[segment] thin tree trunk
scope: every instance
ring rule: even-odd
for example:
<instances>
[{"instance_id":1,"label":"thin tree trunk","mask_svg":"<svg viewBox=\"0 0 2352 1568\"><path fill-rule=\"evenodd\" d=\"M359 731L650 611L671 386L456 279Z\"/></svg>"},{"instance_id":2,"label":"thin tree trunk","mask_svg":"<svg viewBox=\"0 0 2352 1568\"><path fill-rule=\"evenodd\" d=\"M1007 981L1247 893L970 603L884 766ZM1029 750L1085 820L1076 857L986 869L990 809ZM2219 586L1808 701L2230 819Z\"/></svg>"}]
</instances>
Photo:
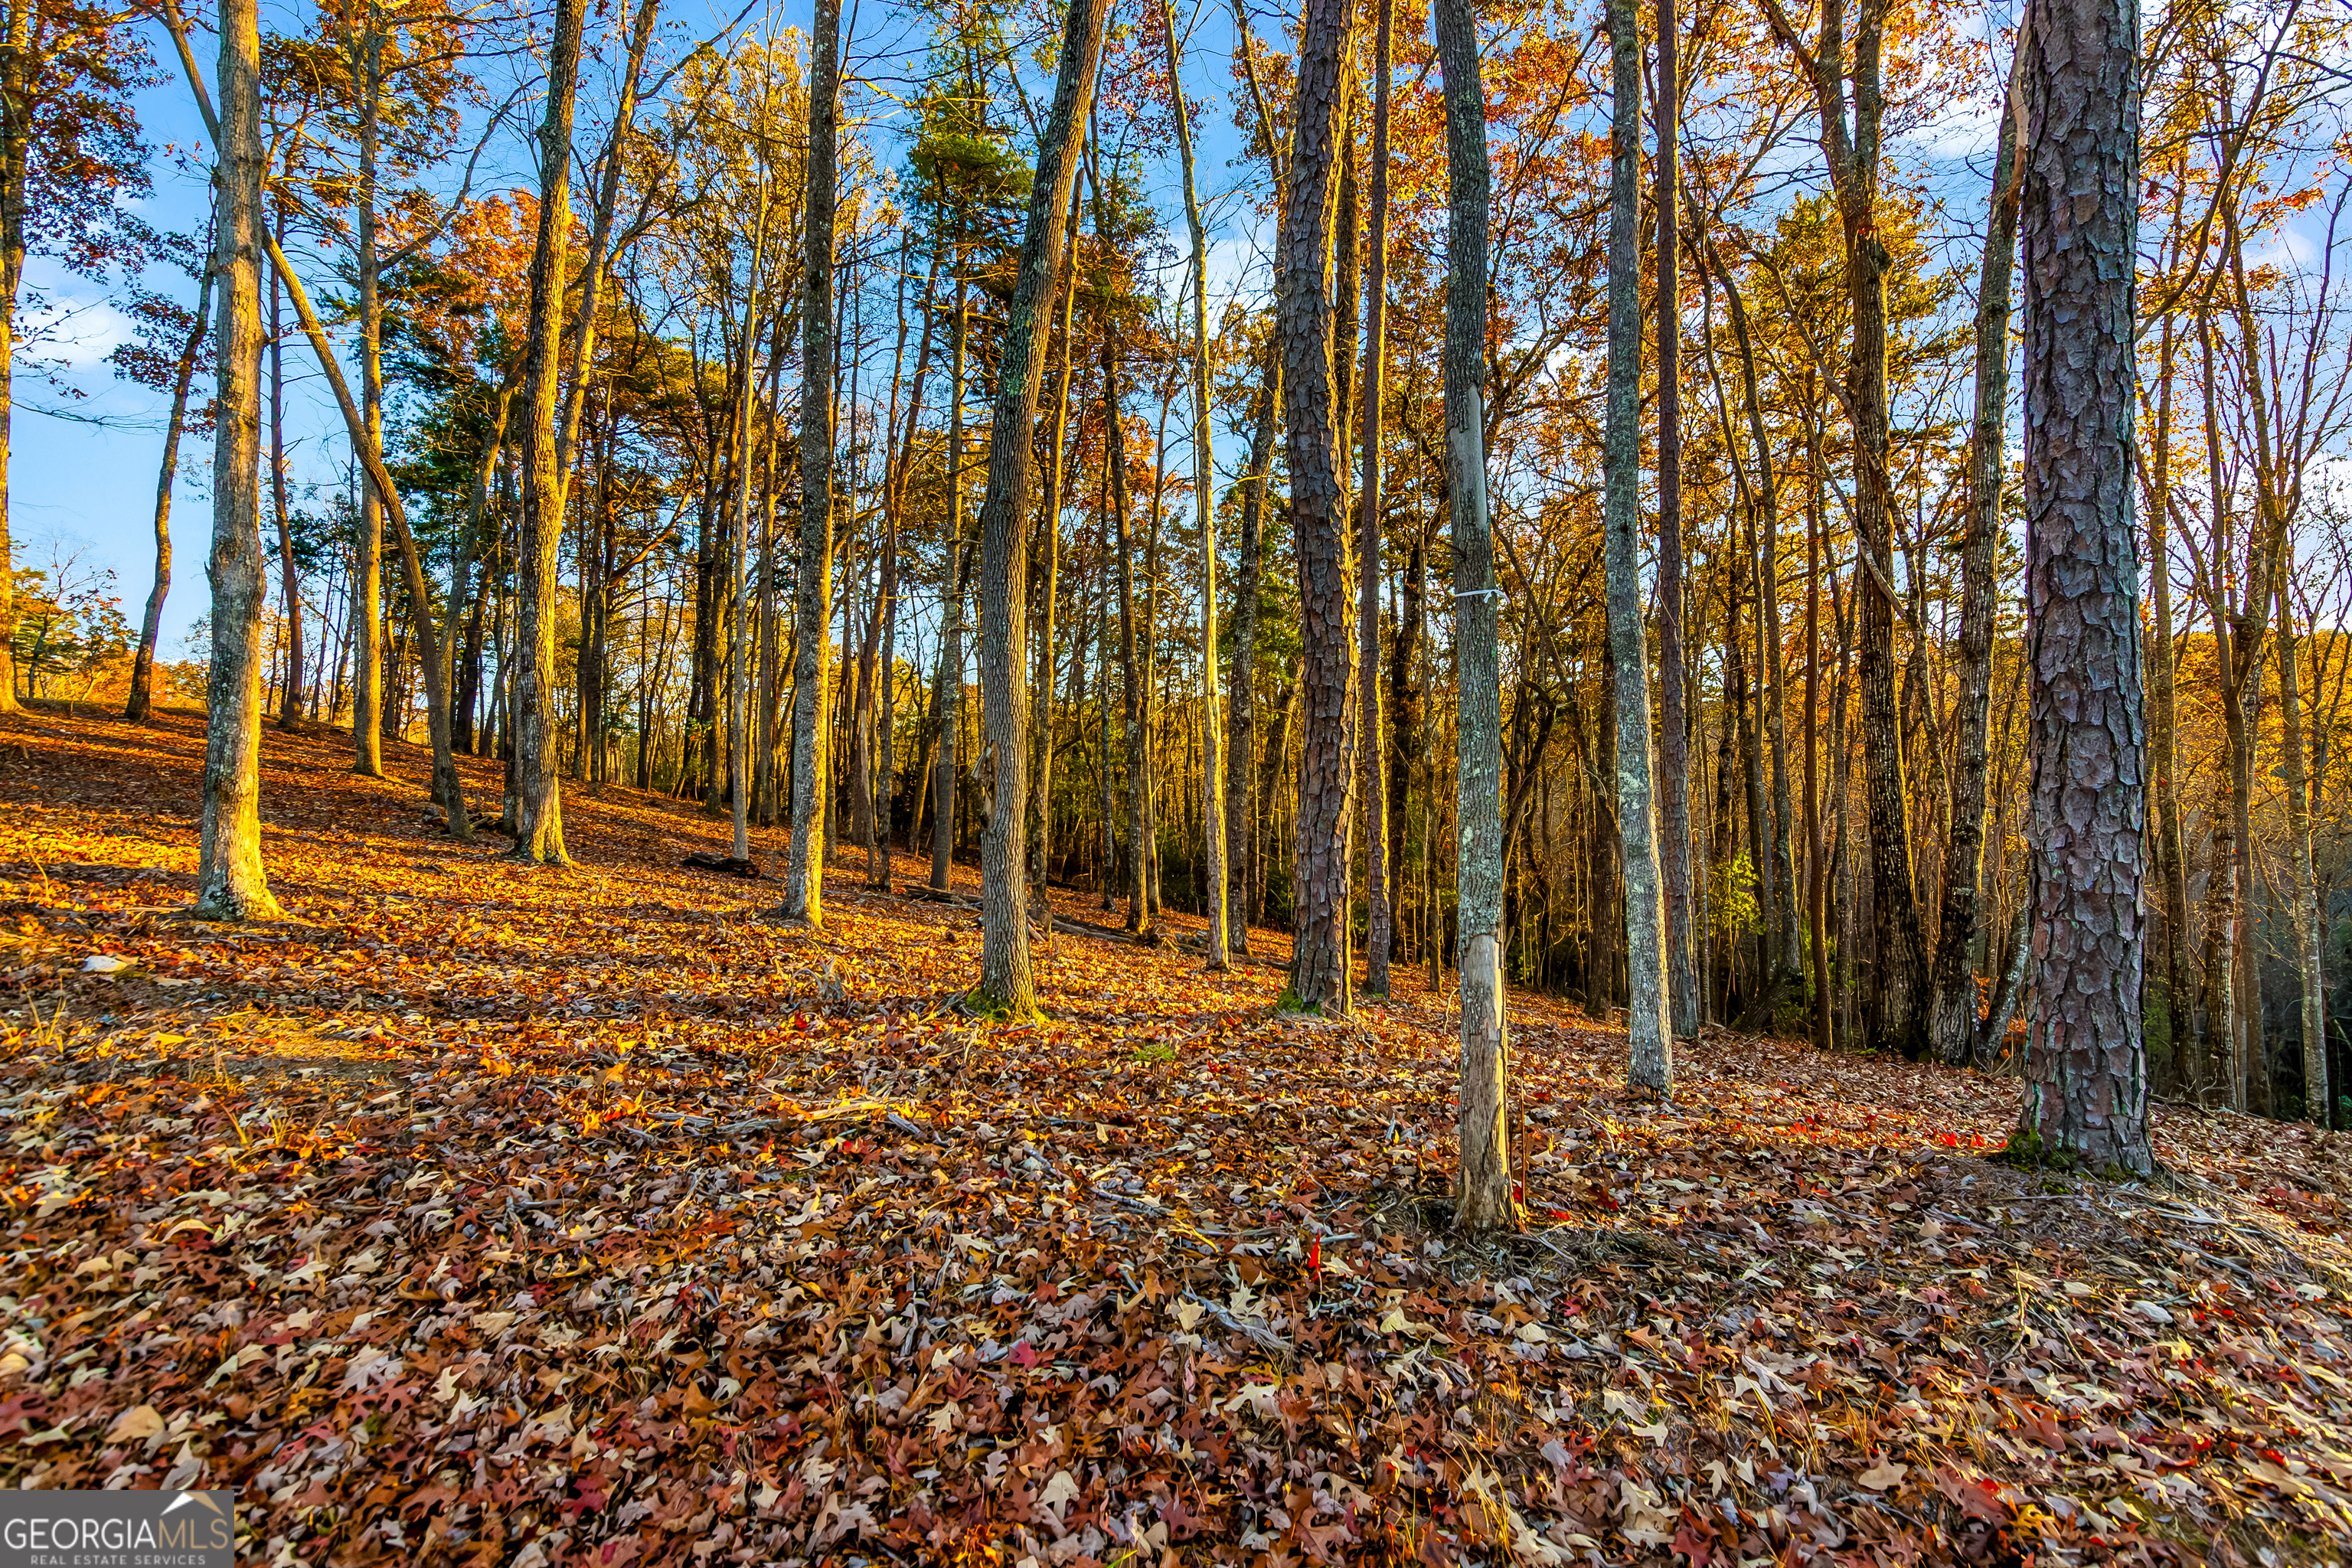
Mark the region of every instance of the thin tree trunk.
<instances>
[{"instance_id":1,"label":"thin tree trunk","mask_svg":"<svg viewBox=\"0 0 2352 1568\"><path fill-rule=\"evenodd\" d=\"M1066 225L1059 302L1060 370L1054 394L1055 414L1050 437L1050 458L1039 506L1039 524L1045 549L1045 574L1040 595L1041 624L1031 726L1025 851L1034 902L1045 920L1049 949L1054 942L1048 886L1051 849L1052 775L1055 753L1052 711L1056 674L1061 528L1070 401L1076 350L1074 316L1077 288L1077 246L1081 213L1080 195L1074 174ZM1074 655L1074 668L1083 662Z\"/></svg>"},{"instance_id":2,"label":"thin tree trunk","mask_svg":"<svg viewBox=\"0 0 2352 1568\"><path fill-rule=\"evenodd\" d=\"M289 673L277 725L283 731L292 733L298 726L306 667L299 574L291 535L292 515L289 500L283 419L282 288L273 271L269 333L270 397L269 465L272 499L278 535L281 595L289 615ZM282 205L277 215L281 244L285 213Z\"/></svg>"},{"instance_id":3,"label":"thin tree trunk","mask_svg":"<svg viewBox=\"0 0 2352 1568\"><path fill-rule=\"evenodd\" d=\"M1202 905L1206 919L1206 970L1216 972L1228 968L1228 939L1226 826L1222 795L1223 731L1217 681L1216 553L1209 362L1207 289L1208 247L1181 82L1176 29L1171 0L1160 1L1192 254L1192 356L1190 369L1193 401L1192 451L1197 542L1201 556L1200 674L1202 845L1201 857ZM1384 192L1384 149L1376 180L1376 193ZM1376 249L1381 223L1375 217ZM1383 47L1387 36L1383 1ZM1384 53L1381 80L1387 80ZM1377 337L1371 352L1378 360Z\"/></svg>"},{"instance_id":4,"label":"thin tree trunk","mask_svg":"<svg viewBox=\"0 0 2352 1568\"><path fill-rule=\"evenodd\" d=\"M1611 0L1608 15L1613 65L1612 196L1609 254L1609 340L1603 506L1608 632L1612 659L1617 746L1612 794L1622 855L1631 1087L1663 1095L1671 1089L1673 1035L1666 992L1665 921L1652 784L1651 721L1640 565L1639 515L1640 257L1639 253L1640 45L1634 0Z\"/></svg>"},{"instance_id":5,"label":"thin tree trunk","mask_svg":"<svg viewBox=\"0 0 2352 1568\"><path fill-rule=\"evenodd\" d=\"M354 47L359 58L351 62L359 95L359 129L353 258L361 384L360 411L369 443L380 449L382 428L382 316L377 202L383 84L381 14L371 11ZM353 772L365 776L383 777L381 744L388 721L383 700L383 521L386 497L371 476L363 472L354 572Z\"/></svg>"},{"instance_id":6,"label":"thin tree trunk","mask_svg":"<svg viewBox=\"0 0 2352 1568\"><path fill-rule=\"evenodd\" d=\"M1280 363L1276 337L1268 331L1246 473L1241 482L1238 556L1231 676L1228 688L1227 810L1229 877L1229 946L1232 952L1247 954L1249 930L1264 876L1256 848L1257 717L1255 697L1259 598L1264 552L1262 528L1272 469L1277 419L1281 405Z\"/></svg>"},{"instance_id":7,"label":"thin tree trunk","mask_svg":"<svg viewBox=\"0 0 2352 1568\"><path fill-rule=\"evenodd\" d=\"M979 522L982 536L980 672L984 748L981 978L974 1006L1024 1019L1039 1016L1029 953L1024 856L1027 754L1025 697L1025 532L1035 446L1034 426L1051 334L1050 319L1065 232L1064 209L1072 200L1078 162L1075 146L1089 116L1097 61L1110 0L1076 0L1066 15L1053 104L1040 140L1025 227L1008 308L992 422L990 463Z\"/></svg>"},{"instance_id":8,"label":"thin tree trunk","mask_svg":"<svg viewBox=\"0 0 2352 1568\"><path fill-rule=\"evenodd\" d=\"M748 862L751 855L750 823L754 783L751 741L753 637L762 585L747 585L746 573L750 561L749 525L754 480L752 418L759 394L754 346L771 204L764 171L754 228L740 337L740 384L733 433L735 489L728 545L729 590L736 609L730 618L730 666L728 716L730 795L733 858ZM803 588L823 568L804 556L799 576ZM819 362L829 386L829 362ZM803 438L803 454L819 443ZM812 120L818 113L812 98ZM829 415L822 428L829 433Z\"/></svg>"},{"instance_id":9,"label":"thin tree trunk","mask_svg":"<svg viewBox=\"0 0 2352 1568\"><path fill-rule=\"evenodd\" d=\"M1386 327L1386 280L1393 0L1379 0L1375 53L1374 119L1370 166L1370 219L1366 285L1365 360L1360 400L1362 478L1358 502L1359 766L1367 887L1366 992L1378 997L1389 994L1393 921L1389 870L1390 830L1381 716L1379 598L1381 570L1382 408Z\"/></svg>"},{"instance_id":10,"label":"thin tree trunk","mask_svg":"<svg viewBox=\"0 0 2352 1568\"><path fill-rule=\"evenodd\" d=\"M130 722L144 722L151 714L153 662L160 634L162 613L172 579L172 549L169 524L172 496L187 402L199 350L207 332L214 274L208 264L201 283L195 319L178 360L159 474L153 522L156 557L154 581L145 606L140 640L135 653L124 717ZM286 689L286 706L291 710L299 682L299 605L289 595L288 602L293 643Z\"/></svg>"},{"instance_id":11,"label":"thin tree trunk","mask_svg":"<svg viewBox=\"0 0 2352 1568\"><path fill-rule=\"evenodd\" d=\"M1507 1131L1508 1044L1501 955L1502 834L1498 609L1486 472L1485 392L1490 174L1475 11L1470 0L1436 0L1433 14L1446 114L1449 223L1446 330L1444 354L1448 500L1454 541L1458 703L1457 825L1461 1064L1455 1225L1471 1233L1517 1228Z\"/></svg>"},{"instance_id":12,"label":"thin tree trunk","mask_svg":"<svg viewBox=\"0 0 2352 1568\"><path fill-rule=\"evenodd\" d=\"M1347 111L1354 7L1348 0L1307 0L1300 34L1293 141L1277 253L1276 328L1281 346L1294 529L1300 589L1303 719L1296 833L1295 934L1291 983L1283 1005L1331 1016L1352 1011L1349 947L1349 807L1356 725L1347 501L1341 460L1344 394L1337 383L1333 204L1341 172L1339 149Z\"/></svg>"},{"instance_id":13,"label":"thin tree trunk","mask_svg":"<svg viewBox=\"0 0 2352 1568\"><path fill-rule=\"evenodd\" d=\"M2162 921L2165 1003L2174 1075L2186 1089L2203 1076L2189 1067L2191 1008L2187 1005L2185 985L2188 900L2179 778L2178 725L2173 658L2173 616L2170 588L2171 395L2175 353L2174 322L2168 314L2163 322L2158 358L2158 400L2152 432L2147 575L2153 586L2152 646L2147 658L2150 692L2150 750L2157 787L2158 830L2156 850Z\"/></svg>"},{"instance_id":14,"label":"thin tree trunk","mask_svg":"<svg viewBox=\"0 0 2352 1568\"><path fill-rule=\"evenodd\" d=\"M1959 664L1953 721L1957 735L1943 905L1930 1020L1931 1045L1945 1062L1957 1066L1969 1058L1978 1020L1978 986L1973 957L1986 923L1979 895L1985 827L1991 658L2002 475L2005 468L2011 288L2017 229L2017 116L2011 104L2000 120L1986 250L1981 264L1976 327L1975 416L1969 460L1970 498L1962 556Z\"/></svg>"},{"instance_id":15,"label":"thin tree trunk","mask_svg":"<svg viewBox=\"0 0 2352 1568\"><path fill-rule=\"evenodd\" d=\"M1118 353L1108 313L1103 327L1104 393L1108 480L1117 545L1118 650L1121 670L1127 794L1129 908L1126 927L1139 943L1152 946L1158 940L1149 900L1148 792L1142 686L1146 676L1138 653L1136 592L1124 424L1120 412Z\"/></svg>"},{"instance_id":16,"label":"thin tree trunk","mask_svg":"<svg viewBox=\"0 0 2352 1568\"><path fill-rule=\"evenodd\" d=\"M945 584L952 596L947 607L933 700L937 742L930 783L933 842L929 887L938 892L949 889L954 837L957 753L961 725L963 602L971 557L964 539L963 418L968 329L966 284L959 255L953 346L948 467L950 543Z\"/></svg>"},{"instance_id":17,"label":"thin tree trunk","mask_svg":"<svg viewBox=\"0 0 2352 1568\"><path fill-rule=\"evenodd\" d=\"M2285 581L2280 580L2277 592L2277 651L2283 758L2281 770L2287 807L2288 915L2297 981L2305 1094L2304 1117L2322 1127L2329 1126L2332 1094L2328 1079L2322 958L2326 931L2316 889L2296 635Z\"/></svg>"},{"instance_id":18,"label":"thin tree trunk","mask_svg":"<svg viewBox=\"0 0 2352 1568\"><path fill-rule=\"evenodd\" d=\"M212 639L195 911L230 920L272 919L280 914L264 870L258 804L262 708L260 631L265 588L259 527L259 364L262 331L258 294L264 226L258 26L253 0L222 0L218 16L222 115L215 128L220 201L213 265L221 293L215 343L214 530L207 575L213 595Z\"/></svg>"},{"instance_id":19,"label":"thin tree trunk","mask_svg":"<svg viewBox=\"0 0 2352 1568\"><path fill-rule=\"evenodd\" d=\"M2136 409L2133 310L2138 174L2138 26L2129 0L2030 0L2021 36L2021 77L2030 121L2021 204L2025 315L2025 511L2036 521L2029 543L2037 984L2018 1143L2102 1171L2152 1173L2141 1002L2146 786L2131 458Z\"/></svg>"}]
</instances>

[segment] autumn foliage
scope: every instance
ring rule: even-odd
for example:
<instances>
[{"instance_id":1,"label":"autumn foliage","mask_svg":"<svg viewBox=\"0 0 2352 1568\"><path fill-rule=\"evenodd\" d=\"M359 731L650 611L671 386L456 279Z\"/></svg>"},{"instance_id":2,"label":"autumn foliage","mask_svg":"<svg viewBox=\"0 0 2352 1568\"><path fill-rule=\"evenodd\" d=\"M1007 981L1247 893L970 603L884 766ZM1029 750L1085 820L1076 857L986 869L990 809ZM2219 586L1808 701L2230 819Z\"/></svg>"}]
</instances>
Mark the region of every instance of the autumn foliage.
<instances>
[{"instance_id":1,"label":"autumn foliage","mask_svg":"<svg viewBox=\"0 0 2352 1568\"><path fill-rule=\"evenodd\" d=\"M0 1476L11 1487L222 1486L238 1494L241 1562L1527 1563L2320 1562L2352 1532L2342 1153L2326 1133L2164 1105L2154 1130L2167 1184L2120 1188L1997 1163L2017 1089L2001 1079L1714 1032L1684 1051L1671 1103L1623 1092L1625 1037L1535 994L1514 995L1516 1167L1530 1230L1475 1247L1447 1235L1454 1031L1450 1002L1400 970L1396 995L1339 1024L1277 1013L1268 932L1234 973L1205 975L1182 944L1141 950L1077 924L1037 952L1044 1024L992 1025L959 1009L979 937L971 906L877 894L836 868L824 932L761 921L772 890L677 867L685 849L723 849L722 824L616 785L575 793L569 830L589 869L549 878L446 837L413 787L351 774L340 735L268 736L264 835L285 922L233 929L188 921L202 735L191 714L137 728L40 710L0 733L1 1111L8 1276L0 1310Z\"/></svg>"}]
</instances>

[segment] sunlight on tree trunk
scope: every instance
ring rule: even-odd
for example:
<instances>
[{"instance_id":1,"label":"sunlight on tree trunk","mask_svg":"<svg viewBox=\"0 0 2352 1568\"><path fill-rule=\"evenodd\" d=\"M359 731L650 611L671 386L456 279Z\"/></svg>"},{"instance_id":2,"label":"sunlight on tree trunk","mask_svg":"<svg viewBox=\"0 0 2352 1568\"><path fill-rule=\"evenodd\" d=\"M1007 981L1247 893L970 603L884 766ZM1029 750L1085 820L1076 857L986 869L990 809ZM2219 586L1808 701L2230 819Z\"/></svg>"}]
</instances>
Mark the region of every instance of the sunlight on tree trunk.
<instances>
[{"instance_id":1,"label":"sunlight on tree trunk","mask_svg":"<svg viewBox=\"0 0 2352 1568\"><path fill-rule=\"evenodd\" d=\"M1054 284L1059 277L1065 209L1071 201L1079 162L1076 147L1090 111L1096 70L1109 0L1076 0L1067 11L1050 116L1042 132L1025 226L1008 308L991 430L990 458L979 522L982 536L980 658L984 750L981 979L971 1003L980 1011L1021 1019L1039 1016L1029 954L1026 886L1024 869L1026 752L1025 533L1034 457L1034 420L1050 340Z\"/></svg>"},{"instance_id":2,"label":"sunlight on tree trunk","mask_svg":"<svg viewBox=\"0 0 2352 1568\"><path fill-rule=\"evenodd\" d=\"M214 266L221 294L215 347L214 525L207 574L213 594L212 644L195 909L198 914L239 921L275 919L280 914L262 862L259 810L260 734L263 708L261 629L266 587L259 529L259 376L263 331L257 293L262 263L264 152L260 133L260 57L257 18L252 0L224 0L219 14L220 121L215 131L221 197Z\"/></svg>"},{"instance_id":3,"label":"sunlight on tree trunk","mask_svg":"<svg viewBox=\"0 0 2352 1568\"><path fill-rule=\"evenodd\" d=\"M1286 1006L1340 1017L1352 1012L1349 948L1349 810L1355 735L1350 554L1339 423L1345 413L1335 387L1333 205L1339 183L1339 130L1348 114L1354 7L1349 0L1307 0L1300 37L1289 182L1280 227L1277 307L1304 653L1296 864L1294 957Z\"/></svg>"}]
</instances>

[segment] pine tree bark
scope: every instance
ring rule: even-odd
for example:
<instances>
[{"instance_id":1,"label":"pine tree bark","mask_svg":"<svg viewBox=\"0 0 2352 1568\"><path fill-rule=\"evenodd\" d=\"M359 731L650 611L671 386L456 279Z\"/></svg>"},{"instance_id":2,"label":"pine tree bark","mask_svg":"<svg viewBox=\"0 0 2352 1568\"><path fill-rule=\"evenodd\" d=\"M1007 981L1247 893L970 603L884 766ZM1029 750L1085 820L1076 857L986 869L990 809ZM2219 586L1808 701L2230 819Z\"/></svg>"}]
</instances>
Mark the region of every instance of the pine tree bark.
<instances>
[{"instance_id":1,"label":"pine tree bark","mask_svg":"<svg viewBox=\"0 0 2352 1568\"><path fill-rule=\"evenodd\" d=\"M1339 179L1339 135L1347 112L1353 0L1307 0L1300 35L1292 146L1277 253L1277 311L1303 639L1303 717L1297 824L1294 960L1286 1006L1338 1017L1352 1011L1349 947L1349 813L1356 725L1348 506L1340 455L1341 395L1337 391L1333 205Z\"/></svg>"},{"instance_id":2,"label":"pine tree bark","mask_svg":"<svg viewBox=\"0 0 2352 1568\"><path fill-rule=\"evenodd\" d=\"M540 202L536 244L530 271L524 403L528 426L520 545L518 554L518 619L514 693L516 857L527 862L558 866L572 864L563 841L556 752L554 643L559 612L556 565L563 522L563 483L557 451L558 363L570 220L569 185L573 114L584 12L584 0L557 0L549 58L546 113L539 134Z\"/></svg>"},{"instance_id":3,"label":"pine tree bark","mask_svg":"<svg viewBox=\"0 0 2352 1568\"><path fill-rule=\"evenodd\" d=\"M1517 1228L1507 1134L1508 1040L1502 965L1501 721L1497 635L1498 608L1486 468L1484 406L1491 172L1473 0L1435 0L1433 17L1445 106L1449 216L1444 370L1448 500L1454 556L1457 703L1457 862L1461 1057L1455 1226L1473 1233Z\"/></svg>"},{"instance_id":4,"label":"pine tree bark","mask_svg":"<svg viewBox=\"0 0 2352 1568\"><path fill-rule=\"evenodd\" d=\"M799 427L801 495L792 735L791 824L782 914L786 918L822 925L827 783L831 776L829 666L833 559L835 331L833 292L837 195L840 0L816 0L812 42L802 285L803 378Z\"/></svg>"},{"instance_id":5,"label":"pine tree bark","mask_svg":"<svg viewBox=\"0 0 2352 1568\"><path fill-rule=\"evenodd\" d=\"M154 576L142 617L141 637L135 653L124 715L127 722L144 722L152 713L153 664L160 634L162 613L172 581L172 547L169 525L172 498L186 406L199 350L207 332L214 274L208 265L202 279L194 324L178 358L160 469L153 521L156 562ZM287 688L289 705L300 682L299 652L289 661ZM299 615L299 609L289 597L289 613Z\"/></svg>"},{"instance_id":6,"label":"pine tree bark","mask_svg":"<svg viewBox=\"0 0 2352 1568\"><path fill-rule=\"evenodd\" d=\"M1609 337L1604 444L1604 566L1617 740L1613 795L1622 860L1631 1087L1663 1095L1671 1089L1673 1031L1668 1012L1665 945L1666 931L1653 788L1651 713L1640 568L1639 505L1641 339L1639 202L1641 49L1635 0L1609 0L1608 16L1613 69L1611 205L1609 248Z\"/></svg>"},{"instance_id":7,"label":"pine tree bark","mask_svg":"<svg viewBox=\"0 0 2352 1568\"><path fill-rule=\"evenodd\" d=\"M2038 977L2019 1142L2102 1172L2152 1173L2141 1004L2146 787L2132 460L2137 401L2133 310L2138 185L2138 16L2133 0L2030 0L2019 45L2029 126L2021 202L2024 287L2025 505L2029 520L2030 670Z\"/></svg>"},{"instance_id":8,"label":"pine tree bark","mask_svg":"<svg viewBox=\"0 0 2352 1568\"><path fill-rule=\"evenodd\" d=\"M1076 145L1089 114L1097 59L1109 0L1075 0L1066 15L1051 109L1039 141L1028 213L1008 307L992 419L990 460L979 521L982 538L980 670L984 744L981 979L971 1004L980 1010L1022 1019L1039 1016L1029 952L1024 868L1026 793L1026 532L1035 448L1034 423L1051 334L1050 320L1065 233L1064 209L1071 203L1078 163Z\"/></svg>"},{"instance_id":9,"label":"pine tree bark","mask_svg":"<svg viewBox=\"0 0 2352 1568\"><path fill-rule=\"evenodd\" d=\"M262 333L258 292L264 230L258 23L254 0L223 0L218 14L221 111L215 129L219 213L213 265L221 294L215 341L214 526L207 574L213 595L212 640L195 912L228 920L272 919L280 913L264 869L258 808L262 685L261 622L266 588L259 530L259 377Z\"/></svg>"},{"instance_id":10,"label":"pine tree bark","mask_svg":"<svg viewBox=\"0 0 2352 1568\"><path fill-rule=\"evenodd\" d=\"M1975 331L1975 408L1969 463L1970 491L1963 544L1958 677L1951 719L1957 742L1951 784L1951 829L1947 847L1943 901L1929 1026L1932 1049L1948 1065L1963 1064L1972 1052L1978 1016L1978 985L1973 956L1983 934L1984 916L1979 895L1986 822L1990 678L2000 500L2005 462L2011 290L2017 228L2017 106L2011 101L1999 125L1986 248L1981 264Z\"/></svg>"}]
</instances>

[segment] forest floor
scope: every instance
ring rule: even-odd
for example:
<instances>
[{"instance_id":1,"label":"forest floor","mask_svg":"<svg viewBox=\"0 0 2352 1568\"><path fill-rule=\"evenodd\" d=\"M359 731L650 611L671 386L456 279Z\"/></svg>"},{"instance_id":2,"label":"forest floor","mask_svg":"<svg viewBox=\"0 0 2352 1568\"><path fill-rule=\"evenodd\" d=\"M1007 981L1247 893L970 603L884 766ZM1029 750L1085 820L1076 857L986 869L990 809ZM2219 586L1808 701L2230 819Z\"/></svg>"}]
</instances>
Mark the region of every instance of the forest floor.
<instances>
[{"instance_id":1,"label":"forest floor","mask_svg":"<svg viewBox=\"0 0 2352 1568\"><path fill-rule=\"evenodd\" d=\"M681 868L683 852L725 849L725 824L632 790L566 788L572 872L533 870L429 826L419 752L387 745L390 782L352 775L346 735L268 736L265 851L285 922L237 930L192 921L201 721L173 713L145 728L43 710L0 731L0 1484L231 1488L241 1500L239 1560L263 1563L982 1563L1046 1565L1340 1562L1822 1563L2342 1561L2352 1540L2352 1254L2340 1238L2352 1169L2342 1141L2221 1112L2162 1107L2158 1184L2123 1185L2013 1169L1987 1158L2014 1118L2016 1082L1714 1032L1682 1049L1671 1102L1624 1092L1625 1037L1538 996L1515 996L1516 1087L1528 1134L1525 1234L1474 1246L1445 1234L1454 1024L1419 973L1343 1025L1276 1016L1278 937L1230 975L1204 975L1196 952L1066 933L1038 962L1047 1024L990 1025L954 1006L977 973L976 910L863 890L860 870L834 868L823 932L764 921L777 889Z\"/></svg>"}]
</instances>

